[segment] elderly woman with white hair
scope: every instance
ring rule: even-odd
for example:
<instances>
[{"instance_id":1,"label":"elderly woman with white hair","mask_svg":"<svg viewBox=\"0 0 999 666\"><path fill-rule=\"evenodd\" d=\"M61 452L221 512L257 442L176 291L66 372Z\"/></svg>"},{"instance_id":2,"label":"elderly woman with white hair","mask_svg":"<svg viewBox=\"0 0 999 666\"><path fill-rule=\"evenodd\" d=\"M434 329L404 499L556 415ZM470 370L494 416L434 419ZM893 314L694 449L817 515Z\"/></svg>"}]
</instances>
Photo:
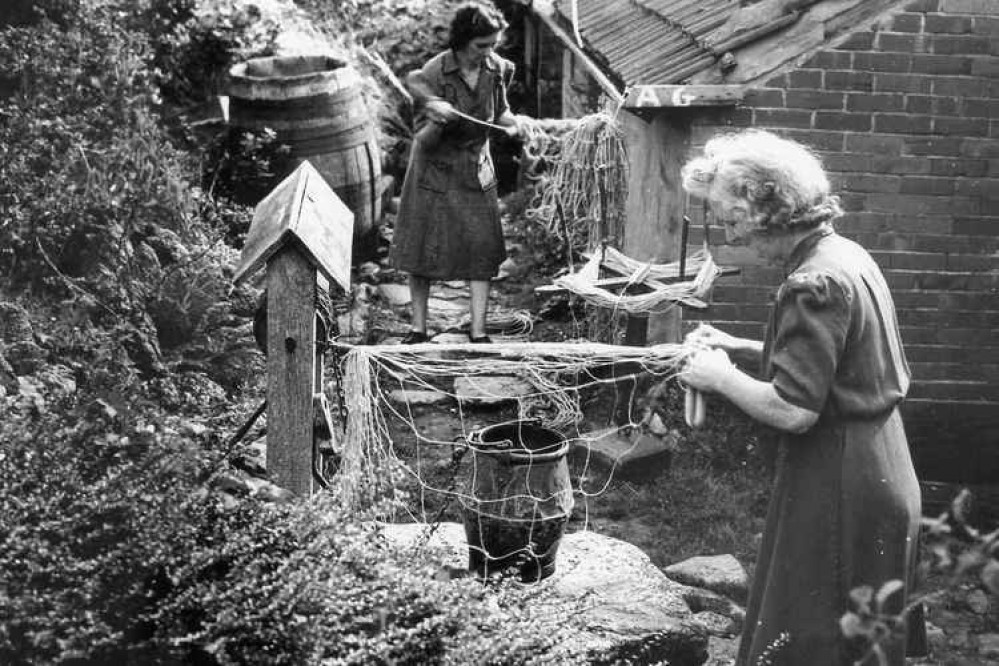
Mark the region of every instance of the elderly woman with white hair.
<instances>
[{"instance_id":1,"label":"elderly woman with white hair","mask_svg":"<svg viewBox=\"0 0 999 666\"><path fill-rule=\"evenodd\" d=\"M898 612L904 607L916 560L920 517L920 492L898 408L911 381L891 295L879 267L862 247L834 232L832 221L843 213L818 159L802 145L767 132L750 130L709 140L702 156L689 161L683 169L683 187L693 196L703 198L715 223L724 227L728 243L748 245L768 263L783 268L786 278L776 294L764 342L746 340L705 325L688 335L688 341L705 347L690 357L680 377L691 388L724 396L751 417L781 432L773 493L754 573L738 664L755 666L764 654L775 664L822 666L854 663L867 648L843 637L838 620L849 609L850 589L866 585L876 588L895 578L905 585L889 598L889 611ZM905 640L896 635L882 645L891 666L905 664ZM729 359L760 361L759 376L742 370Z\"/></svg>"}]
</instances>

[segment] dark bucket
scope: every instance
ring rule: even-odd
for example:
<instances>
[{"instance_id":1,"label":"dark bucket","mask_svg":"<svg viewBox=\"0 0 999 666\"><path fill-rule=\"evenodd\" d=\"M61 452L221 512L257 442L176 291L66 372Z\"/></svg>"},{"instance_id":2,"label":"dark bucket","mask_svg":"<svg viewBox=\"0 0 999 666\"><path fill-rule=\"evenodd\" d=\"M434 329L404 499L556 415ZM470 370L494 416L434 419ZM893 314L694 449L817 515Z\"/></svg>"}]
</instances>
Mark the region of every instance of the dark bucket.
<instances>
[{"instance_id":1,"label":"dark bucket","mask_svg":"<svg viewBox=\"0 0 999 666\"><path fill-rule=\"evenodd\" d=\"M486 427L472 433L466 441L474 457L467 490L462 499L464 526L469 549L469 569L484 577L495 572L516 568L523 582L539 581L554 573L557 550L573 507L573 495L566 458L569 446L563 435L532 421L514 421Z\"/></svg>"}]
</instances>

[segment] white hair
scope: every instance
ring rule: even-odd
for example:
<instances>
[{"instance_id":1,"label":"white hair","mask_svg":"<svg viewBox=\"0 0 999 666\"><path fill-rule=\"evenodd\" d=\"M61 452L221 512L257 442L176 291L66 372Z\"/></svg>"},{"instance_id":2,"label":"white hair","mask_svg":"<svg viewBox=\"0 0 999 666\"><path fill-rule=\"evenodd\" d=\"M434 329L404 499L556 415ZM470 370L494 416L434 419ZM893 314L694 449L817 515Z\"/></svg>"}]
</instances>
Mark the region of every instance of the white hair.
<instances>
[{"instance_id":1,"label":"white hair","mask_svg":"<svg viewBox=\"0 0 999 666\"><path fill-rule=\"evenodd\" d=\"M756 222L761 228L790 227L810 227L842 215L837 196L831 196L829 180L817 156L807 146L766 131L752 129L736 133L717 136L706 142L702 156L691 160L682 169L683 188L696 197L707 198L713 183L718 182L751 204Z\"/></svg>"}]
</instances>

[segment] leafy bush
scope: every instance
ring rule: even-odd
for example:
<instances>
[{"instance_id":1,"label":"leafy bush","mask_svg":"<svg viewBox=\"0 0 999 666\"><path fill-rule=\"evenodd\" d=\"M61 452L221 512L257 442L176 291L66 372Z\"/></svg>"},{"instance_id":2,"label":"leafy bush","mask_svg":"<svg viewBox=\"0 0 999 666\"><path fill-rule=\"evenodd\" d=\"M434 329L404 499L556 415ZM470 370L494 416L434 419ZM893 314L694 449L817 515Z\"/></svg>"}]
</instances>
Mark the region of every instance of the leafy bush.
<instances>
[{"instance_id":1,"label":"leafy bush","mask_svg":"<svg viewBox=\"0 0 999 666\"><path fill-rule=\"evenodd\" d=\"M557 645L568 617L532 617L522 609L530 596L542 593L499 585L495 590L468 579L443 580L432 557L386 547L372 524L345 516L329 497L275 506L225 495L206 486L225 455L217 437L182 435L184 424L137 411L127 418L102 400L36 409L21 398L3 405L11 416L0 427L0 568L5 572L0 604L0 661L7 664L90 663L303 664L327 660L343 664L516 663L579 663Z\"/></svg>"}]
</instances>

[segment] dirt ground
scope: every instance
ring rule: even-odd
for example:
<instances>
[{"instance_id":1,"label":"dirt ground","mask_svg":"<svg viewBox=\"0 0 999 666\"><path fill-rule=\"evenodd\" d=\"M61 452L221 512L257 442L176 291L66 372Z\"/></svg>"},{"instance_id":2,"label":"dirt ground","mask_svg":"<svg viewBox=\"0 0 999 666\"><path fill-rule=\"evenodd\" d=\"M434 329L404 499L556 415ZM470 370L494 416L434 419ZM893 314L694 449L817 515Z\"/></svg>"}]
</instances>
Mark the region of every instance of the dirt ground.
<instances>
[{"instance_id":1,"label":"dirt ground","mask_svg":"<svg viewBox=\"0 0 999 666\"><path fill-rule=\"evenodd\" d=\"M535 293L534 287L547 283L561 267L559 254L539 241L539 236L521 220L506 219L510 258L493 288L491 308L496 312L530 311L534 322L530 333L517 332L517 340L552 341L585 337L593 331L593 322L584 311L574 310L566 296L542 296ZM974 581L957 583L938 575L929 575L916 592L926 600L930 655L908 660L908 666L975 666L999 663L999 600L984 593ZM568 529L586 528L620 538L643 548L660 567L677 554L658 551L659 543L650 536L663 518L661 502L647 491L619 483L611 493L588 500L584 512L575 515ZM508 405L460 415L455 408L432 405L414 408L412 415L421 436L448 443L473 428L516 418L516 411ZM451 466L453 446L417 447L412 431L400 421L390 424L404 451L421 451L419 465L432 484L450 484L462 471ZM431 320L432 334L449 330L460 339L461 317L467 304L462 284L434 284L431 296L448 311ZM371 342L392 343L408 331L408 307L405 302L392 304L376 300L377 326ZM459 508L441 500L438 494L417 485L412 488L424 520L460 520ZM733 663L738 638L711 638L709 666L726 666ZM749 528L761 527L767 480L750 478L762 499L754 504L755 518ZM383 260L375 283L404 285L404 276L395 274ZM738 555L751 572L753 547L751 529L737 536L746 541ZM493 339L504 339L504 331L492 330ZM631 496L623 509L622 496ZM594 420L608 417L601 413Z\"/></svg>"}]
</instances>

